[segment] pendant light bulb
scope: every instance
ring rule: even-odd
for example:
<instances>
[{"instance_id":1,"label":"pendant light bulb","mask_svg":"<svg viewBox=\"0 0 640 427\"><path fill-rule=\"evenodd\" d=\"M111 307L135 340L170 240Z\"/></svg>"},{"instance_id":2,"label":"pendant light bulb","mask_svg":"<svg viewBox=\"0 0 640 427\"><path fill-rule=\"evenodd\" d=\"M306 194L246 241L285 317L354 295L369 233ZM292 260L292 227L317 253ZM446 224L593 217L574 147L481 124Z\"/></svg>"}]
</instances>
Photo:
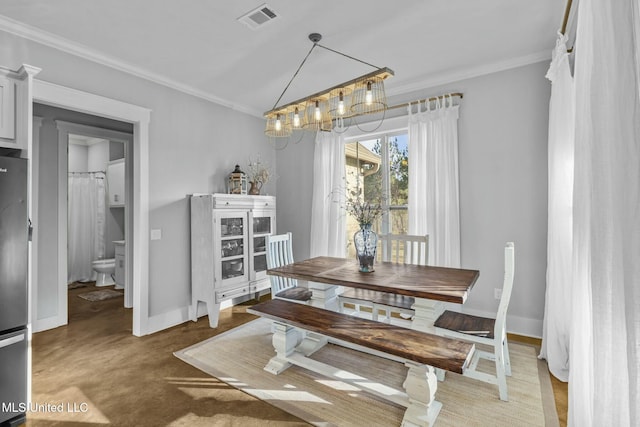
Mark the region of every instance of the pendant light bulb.
<instances>
[{"instance_id":1,"label":"pendant light bulb","mask_svg":"<svg viewBox=\"0 0 640 427\"><path fill-rule=\"evenodd\" d=\"M344 115L345 111L344 99L344 95L343 92L340 92L339 95L338 109L338 113L340 116Z\"/></svg>"},{"instance_id":2,"label":"pendant light bulb","mask_svg":"<svg viewBox=\"0 0 640 427\"><path fill-rule=\"evenodd\" d=\"M320 121L322 117L319 105L319 101L316 100L315 103L315 115L314 113L315 120L319 122Z\"/></svg>"},{"instance_id":3,"label":"pendant light bulb","mask_svg":"<svg viewBox=\"0 0 640 427\"><path fill-rule=\"evenodd\" d=\"M371 105L373 101L372 87L372 83L369 81L367 84L365 97L365 101L366 105Z\"/></svg>"},{"instance_id":4,"label":"pendant light bulb","mask_svg":"<svg viewBox=\"0 0 640 427\"><path fill-rule=\"evenodd\" d=\"M296 107L294 111L293 121L293 125L295 128L299 128L300 126L300 122L299 109Z\"/></svg>"},{"instance_id":5,"label":"pendant light bulb","mask_svg":"<svg viewBox=\"0 0 640 427\"><path fill-rule=\"evenodd\" d=\"M280 119L281 115L279 114L277 114L275 124L275 130L277 131L281 131L282 127L281 118Z\"/></svg>"}]
</instances>

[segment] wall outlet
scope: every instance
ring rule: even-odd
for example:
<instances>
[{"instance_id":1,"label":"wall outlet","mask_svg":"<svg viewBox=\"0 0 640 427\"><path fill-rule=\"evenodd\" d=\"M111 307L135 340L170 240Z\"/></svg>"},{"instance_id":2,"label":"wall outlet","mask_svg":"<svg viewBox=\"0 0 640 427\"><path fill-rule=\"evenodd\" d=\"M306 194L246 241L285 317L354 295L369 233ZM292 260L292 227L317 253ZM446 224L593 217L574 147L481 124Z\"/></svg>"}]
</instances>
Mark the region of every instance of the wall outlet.
<instances>
[{"instance_id":1,"label":"wall outlet","mask_svg":"<svg viewBox=\"0 0 640 427\"><path fill-rule=\"evenodd\" d=\"M494 297L496 300L500 300L502 295L502 288L494 288Z\"/></svg>"}]
</instances>

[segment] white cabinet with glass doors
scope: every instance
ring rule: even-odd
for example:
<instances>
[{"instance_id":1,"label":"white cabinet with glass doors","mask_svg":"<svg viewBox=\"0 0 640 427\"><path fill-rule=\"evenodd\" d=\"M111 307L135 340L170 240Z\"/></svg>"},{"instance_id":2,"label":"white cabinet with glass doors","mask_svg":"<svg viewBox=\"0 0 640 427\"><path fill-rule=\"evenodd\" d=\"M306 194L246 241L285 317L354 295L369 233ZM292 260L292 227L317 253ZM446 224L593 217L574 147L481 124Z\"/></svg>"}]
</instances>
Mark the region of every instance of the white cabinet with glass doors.
<instances>
[{"instance_id":1,"label":"white cabinet with glass doors","mask_svg":"<svg viewBox=\"0 0 640 427\"><path fill-rule=\"evenodd\" d=\"M190 308L190 319L197 321L199 302L205 302L211 327L217 327L220 304L226 300L255 294L271 287L266 272L266 236L275 233L275 198L271 196L257 196L226 194L191 195L191 253L192 275L192 304Z\"/></svg>"}]
</instances>

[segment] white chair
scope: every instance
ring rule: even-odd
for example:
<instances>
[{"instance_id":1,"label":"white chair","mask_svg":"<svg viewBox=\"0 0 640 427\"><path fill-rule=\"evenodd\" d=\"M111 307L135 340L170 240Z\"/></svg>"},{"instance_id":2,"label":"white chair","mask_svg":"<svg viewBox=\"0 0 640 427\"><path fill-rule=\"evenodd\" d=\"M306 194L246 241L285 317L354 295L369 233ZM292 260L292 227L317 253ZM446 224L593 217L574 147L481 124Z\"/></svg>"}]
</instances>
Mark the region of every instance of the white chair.
<instances>
[{"instance_id":1,"label":"white chair","mask_svg":"<svg viewBox=\"0 0 640 427\"><path fill-rule=\"evenodd\" d=\"M379 311L384 311L386 323L391 323L392 313L396 313L400 316L395 318L395 323L403 323L402 318L407 319L413 317L414 313L412 306L415 302L414 298L400 295L376 291L353 288L347 288L339 297L339 308L342 313L345 309L345 304L354 305L357 314L361 313L361 307L368 307L371 311L373 320L378 320ZM428 250L429 240L428 235L407 235L385 234L379 236L376 260L409 264L426 265L428 257Z\"/></svg>"},{"instance_id":2,"label":"white chair","mask_svg":"<svg viewBox=\"0 0 640 427\"><path fill-rule=\"evenodd\" d=\"M472 360L464 375L473 378L498 386L500 399L504 401L508 401L506 376L511 376L511 369L506 330L506 316L514 280L514 242L507 242L504 251L504 278L501 298L495 319L480 317L456 312L446 311L434 322L437 335L471 341L478 344L482 344L492 347L492 352L476 349ZM495 375L477 371L478 361L483 358L495 362L496 371Z\"/></svg>"},{"instance_id":3,"label":"white chair","mask_svg":"<svg viewBox=\"0 0 640 427\"><path fill-rule=\"evenodd\" d=\"M292 232L284 234L267 236L266 240L267 248L267 268L275 268L290 264L294 262L292 248ZM302 303L307 303L311 298L312 292L308 289L304 287L299 287L296 279L287 278L276 276L269 276L271 281L271 290L272 298L277 298Z\"/></svg>"}]
</instances>

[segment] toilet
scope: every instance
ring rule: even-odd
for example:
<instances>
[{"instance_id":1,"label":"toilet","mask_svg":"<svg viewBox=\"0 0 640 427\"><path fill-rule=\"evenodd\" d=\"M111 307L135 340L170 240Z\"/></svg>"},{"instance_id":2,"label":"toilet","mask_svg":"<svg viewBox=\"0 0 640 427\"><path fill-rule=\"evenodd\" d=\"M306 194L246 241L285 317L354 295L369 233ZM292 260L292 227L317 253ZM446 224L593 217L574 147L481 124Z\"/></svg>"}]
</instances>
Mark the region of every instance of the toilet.
<instances>
[{"instance_id":1,"label":"toilet","mask_svg":"<svg viewBox=\"0 0 640 427\"><path fill-rule=\"evenodd\" d=\"M115 270L115 258L110 258L108 259L102 259L96 260L92 262L92 266L93 270L97 272L98 276L97 277L95 286L109 286L115 284L114 278Z\"/></svg>"}]
</instances>

